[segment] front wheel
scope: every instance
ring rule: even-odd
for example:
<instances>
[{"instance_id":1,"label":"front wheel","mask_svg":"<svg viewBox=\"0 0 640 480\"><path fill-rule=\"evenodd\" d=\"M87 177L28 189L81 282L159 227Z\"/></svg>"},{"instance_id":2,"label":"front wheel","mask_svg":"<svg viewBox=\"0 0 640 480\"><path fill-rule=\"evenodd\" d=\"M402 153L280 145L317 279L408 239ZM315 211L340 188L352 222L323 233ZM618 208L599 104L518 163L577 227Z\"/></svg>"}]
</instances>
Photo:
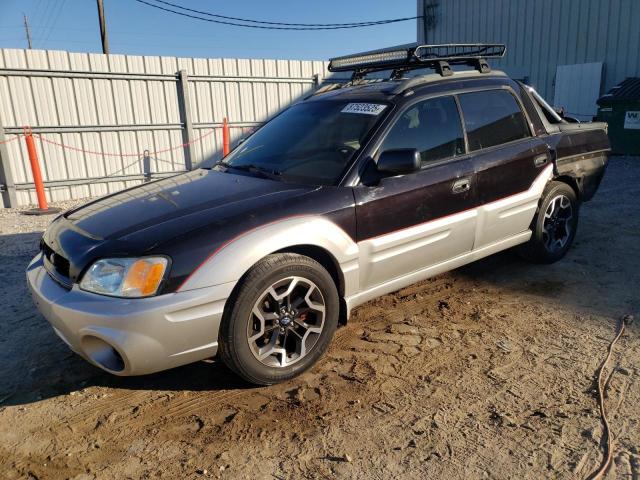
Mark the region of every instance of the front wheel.
<instances>
[{"instance_id":1,"label":"front wheel","mask_svg":"<svg viewBox=\"0 0 640 480\"><path fill-rule=\"evenodd\" d=\"M338 324L339 302L336 286L331 276L318 262L308 257L290 253L269 255L255 265L245 276L232 297L221 324L219 338L221 358L230 368L246 380L254 384L267 385L287 380L298 375L313 365L326 349Z\"/></svg>"},{"instance_id":2,"label":"front wheel","mask_svg":"<svg viewBox=\"0 0 640 480\"><path fill-rule=\"evenodd\" d=\"M577 230L579 210L579 202L575 191L568 185L561 182L553 181L548 184L543 193L540 205L531 225L532 235L530 240L518 248L518 253L526 259L539 263L552 263L561 259L566 254L574 240Z\"/></svg>"}]
</instances>

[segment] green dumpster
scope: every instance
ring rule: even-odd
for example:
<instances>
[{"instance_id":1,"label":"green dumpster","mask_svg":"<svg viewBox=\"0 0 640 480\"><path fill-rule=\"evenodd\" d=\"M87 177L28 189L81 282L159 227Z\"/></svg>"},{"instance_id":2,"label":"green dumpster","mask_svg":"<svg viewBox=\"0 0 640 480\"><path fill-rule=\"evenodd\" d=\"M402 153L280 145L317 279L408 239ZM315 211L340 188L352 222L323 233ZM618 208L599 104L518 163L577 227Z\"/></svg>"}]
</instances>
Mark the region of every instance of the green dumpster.
<instances>
[{"instance_id":1,"label":"green dumpster","mask_svg":"<svg viewBox=\"0 0 640 480\"><path fill-rule=\"evenodd\" d=\"M609 92L598 99L598 110L597 119L608 123L608 131L612 147L612 154L640 155L640 78L627 78L620 84L612 88Z\"/></svg>"}]
</instances>

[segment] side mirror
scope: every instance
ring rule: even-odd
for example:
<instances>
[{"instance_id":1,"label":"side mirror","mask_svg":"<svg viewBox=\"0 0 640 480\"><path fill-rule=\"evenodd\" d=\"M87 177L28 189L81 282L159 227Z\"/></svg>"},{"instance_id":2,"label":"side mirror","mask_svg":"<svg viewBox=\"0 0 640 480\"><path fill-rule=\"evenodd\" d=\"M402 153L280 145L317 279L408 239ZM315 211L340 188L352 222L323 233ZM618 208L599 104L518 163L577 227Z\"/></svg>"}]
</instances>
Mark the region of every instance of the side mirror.
<instances>
[{"instance_id":1,"label":"side mirror","mask_svg":"<svg viewBox=\"0 0 640 480\"><path fill-rule=\"evenodd\" d=\"M419 151L415 149L395 149L383 151L380 155L377 162L377 170L381 173L392 175L399 175L412 173L421 169L421 157Z\"/></svg>"}]
</instances>

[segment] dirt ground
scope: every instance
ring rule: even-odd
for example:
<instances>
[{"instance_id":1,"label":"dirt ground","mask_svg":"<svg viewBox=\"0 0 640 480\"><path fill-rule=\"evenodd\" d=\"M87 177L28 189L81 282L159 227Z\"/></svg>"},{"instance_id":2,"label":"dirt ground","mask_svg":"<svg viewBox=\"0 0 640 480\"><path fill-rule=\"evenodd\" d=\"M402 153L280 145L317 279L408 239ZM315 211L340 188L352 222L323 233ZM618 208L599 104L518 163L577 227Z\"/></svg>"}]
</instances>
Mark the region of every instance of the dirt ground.
<instances>
[{"instance_id":1,"label":"dirt ground","mask_svg":"<svg viewBox=\"0 0 640 480\"><path fill-rule=\"evenodd\" d=\"M575 246L564 260L551 266L530 265L508 251L358 307L348 325L338 331L328 354L309 372L286 384L257 389L241 383L219 362L207 361L146 377L120 378L105 374L71 353L34 309L25 284L24 271L48 219L27 218L11 210L0 215L0 478L17 478L268 478L492 478L585 478L600 463L602 430L595 393L595 374L622 314L633 314L637 318L617 346L614 357L616 369L608 387L607 405L617 438L615 460L607 479L640 479L640 158L613 158L597 198L584 206Z\"/></svg>"}]
</instances>

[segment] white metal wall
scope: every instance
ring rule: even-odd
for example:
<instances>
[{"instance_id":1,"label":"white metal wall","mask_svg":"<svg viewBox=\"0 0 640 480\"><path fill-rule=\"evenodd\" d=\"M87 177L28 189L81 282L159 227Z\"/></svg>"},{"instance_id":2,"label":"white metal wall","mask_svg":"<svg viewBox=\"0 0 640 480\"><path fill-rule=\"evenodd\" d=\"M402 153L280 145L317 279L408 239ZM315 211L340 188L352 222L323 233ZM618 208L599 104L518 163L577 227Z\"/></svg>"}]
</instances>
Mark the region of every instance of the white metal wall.
<instances>
[{"instance_id":1,"label":"white metal wall","mask_svg":"<svg viewBox=\"0 0 640 480\"><path fill-rule=\"evenodd\" d=\"M426 12L433 14L426 29L423 19L418 19L418 43L500 42L507 44L507 55L501 62L490 62L516 78L526 78L544 96L551 101L554 96L554 81L557 66L598 62L604 62L603 93L627 77L640 76L640 0L417 0L418 15L422 15L426 5L437 5Z\"/></svg>"},{"instance_id":2,"label":"white metal wall","mask_svg":"<svg viewBox=\"0 0 640 480\"><path fill-rule=\"evenodd\" d=\"M574 117L582 121L590 121L597 113L597 100L600 96L603 66L600 62L574 65L559 65L556 71L555 88L555 92L553 100L553 105L564 108L567 115Z\"/></svg>"},{"instance_id":3,"label":"white metal wall","mask_svg":"<svg viewBox=\"0 0 640 480\"><path fill-rule=\"evenodd\" d=\"M58 51L0 49L0 127L4 127L4 144L0 146L0 159L12 175L18 204L22 205L36 202L24 138L17 138L25 125L33 128L49 200L62 200L101 195L141 183L144 168L143 151L150 151L150 170L156 177L185 169L185 155L191 154L193 165L222 151L222 122L225 117L230 121L232 140L305 94L317 84L312 77L318 74L320 81L325 74L327 63L318 61L185 58L89 54ZM185 108L180 103L181 82L178 73L182 69L188 76L184 91L189 99ZM186 141L191 141L191 151L180 146Z\"/></svg>"}]
</instances>

